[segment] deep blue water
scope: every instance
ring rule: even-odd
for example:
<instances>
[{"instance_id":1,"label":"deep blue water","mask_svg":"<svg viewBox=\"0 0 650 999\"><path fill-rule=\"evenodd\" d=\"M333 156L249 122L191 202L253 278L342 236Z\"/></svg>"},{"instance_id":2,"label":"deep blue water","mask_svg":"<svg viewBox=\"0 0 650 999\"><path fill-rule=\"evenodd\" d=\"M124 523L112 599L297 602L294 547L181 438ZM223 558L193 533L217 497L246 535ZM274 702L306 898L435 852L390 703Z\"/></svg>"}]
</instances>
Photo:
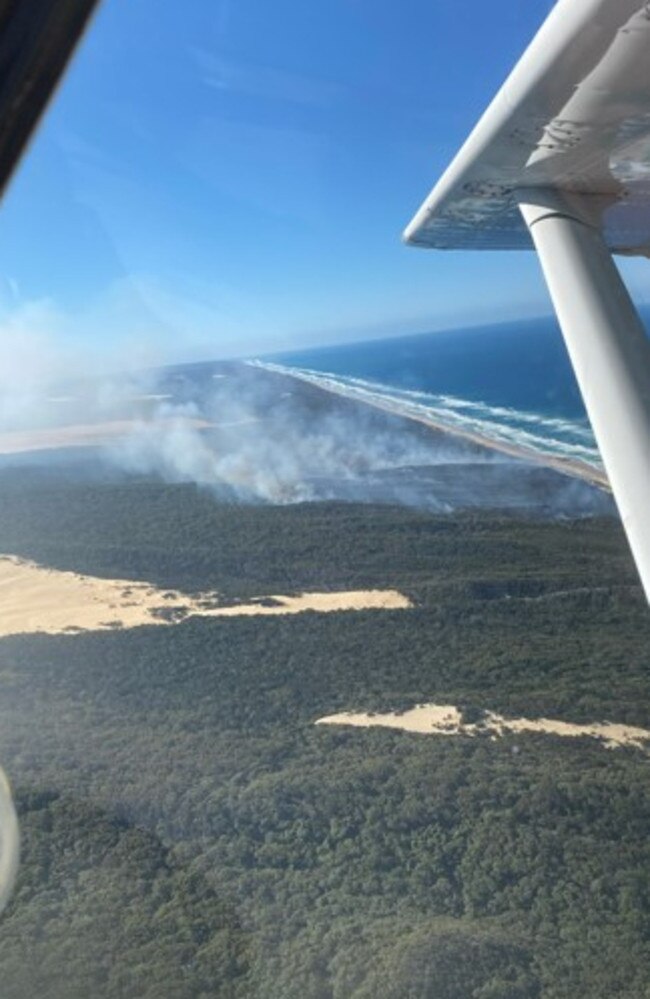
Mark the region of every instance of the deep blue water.
<instances>
[{"instance_id":1,"label":"deep blue water","mask_svg":"<svg viewBox=\"0 0 650 999\"><path fill-rule=\"evenodd\" d=\"M370 380L404 389L455 396L496 406L503 406L564 418L584 418L584 409L558 326L553 319L544 318L358 343L278 354L271 359L285 365Z\"/></svg>"}]
</instances>

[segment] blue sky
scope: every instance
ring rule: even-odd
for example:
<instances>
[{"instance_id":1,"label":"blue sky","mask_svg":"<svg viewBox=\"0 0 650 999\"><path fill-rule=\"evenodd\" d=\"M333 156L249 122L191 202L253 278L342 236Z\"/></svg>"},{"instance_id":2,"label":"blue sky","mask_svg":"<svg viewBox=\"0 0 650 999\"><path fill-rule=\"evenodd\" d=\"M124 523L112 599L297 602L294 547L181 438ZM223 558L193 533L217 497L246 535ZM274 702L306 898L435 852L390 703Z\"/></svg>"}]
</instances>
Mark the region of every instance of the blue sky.
<instances>
[{"instance_id":1,"label":"blue sky","mask_svg":"<svg viewBox=\"0 0 650 999\"><path fill-rule=\"evenodd\" d=\"M193 0L185 5L148 0L106 0L5 199L0 220L0 322L11 337L41 337L66 349L132 350L159 360L209 358L450 327L544 313L550 308L533 254L428 253L402 247L400 233L552 6L545 0L310 0ZM634 293L644 298L645 267L625 264Z\"/></svg>"}]
</instances>

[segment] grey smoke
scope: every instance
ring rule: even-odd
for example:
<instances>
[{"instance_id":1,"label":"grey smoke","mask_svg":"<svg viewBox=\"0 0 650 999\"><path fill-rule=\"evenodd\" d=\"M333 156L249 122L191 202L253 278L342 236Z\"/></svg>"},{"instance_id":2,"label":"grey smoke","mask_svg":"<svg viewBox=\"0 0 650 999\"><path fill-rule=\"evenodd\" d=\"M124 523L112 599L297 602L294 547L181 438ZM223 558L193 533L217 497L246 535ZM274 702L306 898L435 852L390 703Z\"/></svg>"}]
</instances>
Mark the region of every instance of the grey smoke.
<instances>
[{"instance_id":1,"label":"grey smoke","mask_svg":"<svg viewBox=\"0 0 650 999\"><path fill-rule=\"evenodd\" d=\"M360 483L373 472L432 463L444 457L443 451L414 442L406 434L386 429L382 432L362 417L330 412L311 417L284 391L277 405L270 405L260 384L252 398L250 389L235 378L200 409L194 404L160 404L152 421L138 423L131 435L111 448L111 459L130 472L156 473L168 481L189 481L244 501L254 500L275 503L290 503L337 497L338 485ZM199 425L203 418L211 427ZM450 449L447 460L455 458Z\"/></svg>"},{"instance_id":2,"label":"grey smoke","mask_svg":"<svg viewBox=\"0 0 650 999\"><path fill-rule=\"evenodd\" d=\"M610 512L610 499L598 489L547 468L519 461L459 439L429 431L407 420L395 418L363 404L352 403L283 375L229 366L227 375L218 374L200 401L160 402L151 420L137 424L130 436L110 449L111 460L131 473L155 474L170 482L192 481L223 498L242 502L295 503L329 499L362 502L395 503L445 512L460 509L487 507L560 515L573 515Z\"/></svg>"},{"instance_id":3,"label":"grey smoke","mask_svg":"<svg viewBox=\"0 0 650 999\"><path fill-rule=\"evenodd\" d=\"M365 403L337 396L283 374L235 363L184 369L133 371L108 377L95 357L60 353L46 337L21 337L21 349L14 349L8 336L0 339L0 355L6 362L0 381L0 434L44 428L129 421L131 432L100 452L104 464L130 474L157 476L168 482L194 482L221 499L235 502L292 503L326 500L404 504L441 512L482 507L568 515L610 512L612 503L605 494L582 483L542 467L516 461L453 436L433 433L416 422L381 411ZM57 452L48 451L46 458L51 461ZM2 464L19 460L9 455Z\"/></svg>"}]
</instances>

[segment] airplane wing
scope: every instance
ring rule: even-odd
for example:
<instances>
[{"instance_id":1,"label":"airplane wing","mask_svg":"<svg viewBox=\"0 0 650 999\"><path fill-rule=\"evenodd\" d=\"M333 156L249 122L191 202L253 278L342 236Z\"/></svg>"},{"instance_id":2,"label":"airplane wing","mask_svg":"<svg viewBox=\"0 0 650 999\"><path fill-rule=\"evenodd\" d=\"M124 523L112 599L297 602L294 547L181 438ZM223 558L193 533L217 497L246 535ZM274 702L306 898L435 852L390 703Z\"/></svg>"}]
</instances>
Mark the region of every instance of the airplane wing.
<instances>
[{"instance_id":1,"label":"airplane wing","mask_svg":"<svg viewBox=\"0 0 650 999\"><path fill-rule=\"evenodd\" d=\"M405 231L404 238L409 245L441 249L523 249L536 248L624 526L649 600L650 596L650 343L610 254L650 255L650 2L646 0L558 0L549 17L457 155Z\"/></svg>"},{"instance_id":2,"label":"airplane wing","mask_svg":"<svg viewBox=\"0 0 650 999\"><path fill-rule=\"evenodd\" d=\"M650 254L650 4L634 0L561 0L405 232L406 243L432 248L525 249L533 245L518 208L517 191L522 188L551 188L597 200L602 211L602 224L607 245L616 252Z\"/></svg>"},{"instance_id":3,"label":"airplane wing","mask_svg":"<svg viewBox=\"0 0 650 999\"><path fill-rule=\"evenodd\" d=\"M0 768L0 911L3 909L11 893L15 880L18 866L19 854L19 833L18 822L11 796L9 785L2 770Z\"/></svg>"}]
</instances>

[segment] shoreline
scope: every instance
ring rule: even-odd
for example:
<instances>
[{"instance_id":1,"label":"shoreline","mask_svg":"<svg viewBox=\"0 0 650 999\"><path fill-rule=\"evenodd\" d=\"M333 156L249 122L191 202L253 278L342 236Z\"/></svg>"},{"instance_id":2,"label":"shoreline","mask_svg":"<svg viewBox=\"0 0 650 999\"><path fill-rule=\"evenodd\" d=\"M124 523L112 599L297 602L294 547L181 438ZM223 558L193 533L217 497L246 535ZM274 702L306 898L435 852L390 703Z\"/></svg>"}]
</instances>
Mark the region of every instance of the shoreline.
<instances>
[{"instance_id":1,"label":"shoreline","mask_svg":"<svg viewBox=\"0 0 650 999\"><path fill-rule=\"evenodd\" d=\"M450 440L463 441L480 449L487 455L501 454L528 465L550 469L569 478L577 479L603 492L612 494L605 471L581 459L546 453L523 443L501 440L473 429L468 429L401 407L399 402L377 395L356 393L327 379L325 373L312 375L299 370L258 361L245 361L240 363L269 375L291 380L314 391L344 400L349 404L365 406L411 424L417 424ZM32 453L68 449L82 450L89 447L109 447L124 439L138 429L153 426L157 430L172 430L180 425L187 429L198 433L258 420L258 416L234 423L215 423L199 414L191 416L171 412L148 419L135 415L95 422L80 422L51 427L37 427L0 432L0 457L5 458Z\"/></svg>"},{"instance_id":2,"label":"shoreline","mask_svg":"<svg viewBox=\"0 0 650 999\"><path fill-rule=\"evenodd\" d=\"M531 448L502 441L474 432L457 428L426 417L404 412L396 405L384 400L359 398L333 386L325 386L296 372L286 369L278 372L259 364L263 370L288 377L319 390L362 405L366 405L398 417L424 426L439 433L464 440L491 451L496 451L516 459L551 468L560 473L572 478L577 478L607 493L612 493L606 473L580 460L544 454Z\"/></svg>"}]
</instances>

